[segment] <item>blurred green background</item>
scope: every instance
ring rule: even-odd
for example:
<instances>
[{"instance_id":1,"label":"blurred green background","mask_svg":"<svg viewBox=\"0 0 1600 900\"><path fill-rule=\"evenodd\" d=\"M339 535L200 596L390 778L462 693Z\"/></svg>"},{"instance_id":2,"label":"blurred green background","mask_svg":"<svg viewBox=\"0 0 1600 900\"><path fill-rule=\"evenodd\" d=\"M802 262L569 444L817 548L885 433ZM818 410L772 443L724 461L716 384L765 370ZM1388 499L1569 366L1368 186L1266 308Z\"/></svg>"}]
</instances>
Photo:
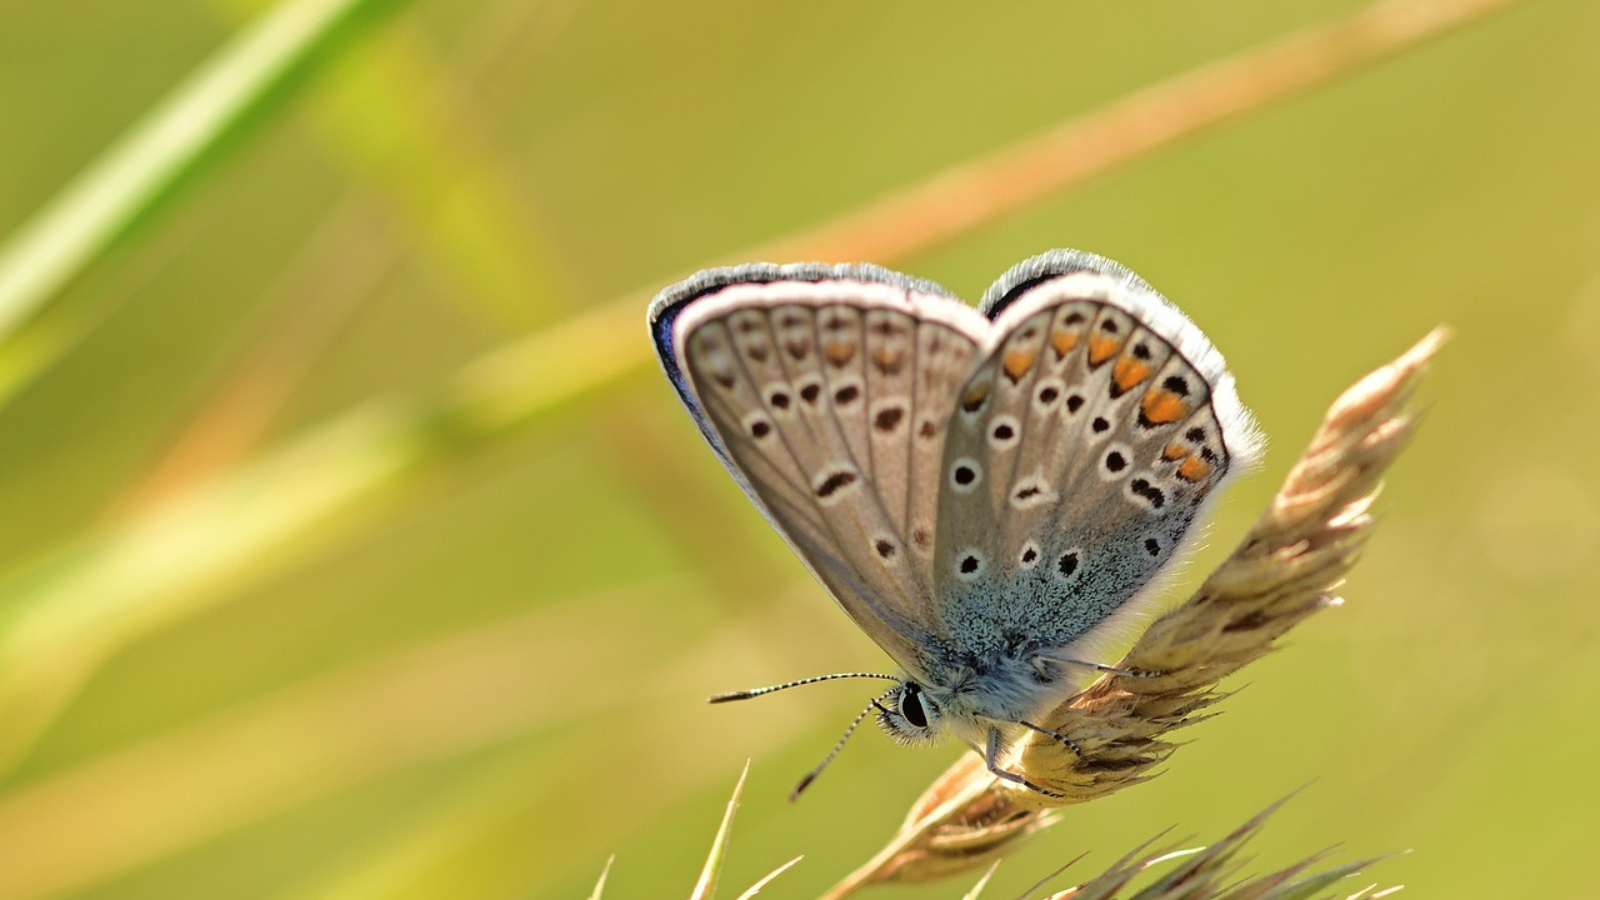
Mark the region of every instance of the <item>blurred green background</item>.
<instances>
[{"instance_id":1,"label":"blurred green background","mask_svg":"<svg viewBox=\"0 0 1600 900\"><path fill-rule=\"evenodd\" d=\"M797 853L807 856L766 894L811 897L874 853L956 747L910 752L865 732L797 806L784 798L865 698L860 686L825 686L735 707L707 707L705 694L823 672L884 667L716 465L647 356L642 300L655 288L1189 70L1363 8L1358 0L995 4L420 0L347 27L153 211L0 348L0 898L581 898L614 852L609 897L686 896L743 760L755 759L725 878L727 896ZM1391 477L1378 533L1337 611L1315 617L1261 665L1154 783L1076 809L1001 870L989 896L1011 896L1072 855L1086 877L1162 829L1211 838L1308 781L1255 847L1261 869L1340 841L1351 856L1415 848L1371 873L1427 896L1592 896L1600 886L1590 854L1600 782L1589 761L1600 734L1600 497L1590 451L1600 444L1600 7L1589 0L1534 0L1058 193L892 264L974 297L1009 264L1054 245L1088 248L1128 263L1185 308L1223 350L1272 442L1265 470L1232 490L1188 584L1243 534L1341 388L1443 321L1457 330L1425 391L1428 422ZM268 8L251 0L6 0L0 8L0 235L13 235L75 176ZM558 330L631 295L638 313ZM881 896L959 896L962 883ZM481 389L527 413L500 417Z\"/></svg>"}]
</instances>

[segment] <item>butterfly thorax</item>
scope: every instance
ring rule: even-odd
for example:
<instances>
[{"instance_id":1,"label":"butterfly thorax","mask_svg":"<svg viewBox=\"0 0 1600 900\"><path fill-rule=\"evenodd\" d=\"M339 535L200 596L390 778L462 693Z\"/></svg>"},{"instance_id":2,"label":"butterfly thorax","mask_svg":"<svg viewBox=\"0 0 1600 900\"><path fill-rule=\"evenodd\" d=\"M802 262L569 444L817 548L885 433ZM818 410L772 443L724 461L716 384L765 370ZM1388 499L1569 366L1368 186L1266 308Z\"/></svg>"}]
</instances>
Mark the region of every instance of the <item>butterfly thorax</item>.
<instances>
[{"instance_id":1,"label":"butterfly thorax","mask_svg":"<svg viewBox=\"0 0 1600 900\"><path fill-rule=\"evenodd\" d=\"M1063 665L1041 655L1041 643L1028 639L1002 641L999 645L961 648L938 647L924 656L917 679L927 696L961 737L979 734L996 723L1011 723L1036 720L1078 688Z\"/></svg>"}]
</instances>

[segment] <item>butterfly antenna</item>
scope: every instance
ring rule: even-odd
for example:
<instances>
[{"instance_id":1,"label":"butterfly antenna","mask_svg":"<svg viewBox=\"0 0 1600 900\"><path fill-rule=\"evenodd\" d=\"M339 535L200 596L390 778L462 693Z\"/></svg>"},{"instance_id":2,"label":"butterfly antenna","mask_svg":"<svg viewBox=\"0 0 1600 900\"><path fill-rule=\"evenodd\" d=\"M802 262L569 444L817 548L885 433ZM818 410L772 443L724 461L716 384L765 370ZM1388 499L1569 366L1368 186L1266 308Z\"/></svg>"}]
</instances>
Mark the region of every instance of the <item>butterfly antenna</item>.
<instances>
[{"instance_id":1,"label":"butterfly antenna","mask_svg":"<svg viewBox=\"0 0 1600 900\"><path fill-rule=\"evenodd\" d=\"M775 685L714 695L708 698L708 702L715 704L751 698L790 688L840 679L865 678L888 680L899 682L904 680L896 676L878 673L864 673L852 672L817 676Z\"/></svg>"},{"instance_id":2,"label":"butterfly antenna","mask_svg":"<svg viewBox=\"0 0 1600 900\"><path fill-rule=\"evenodd\" d=\"M815 767L800 779L789 795L791 803L797 800L800 795L839 754L846 742L864 719L876 709L882 710L881 701L899 688L897 687L873 699L851 722L826 757Z\"/></svg>"}]
</instances>

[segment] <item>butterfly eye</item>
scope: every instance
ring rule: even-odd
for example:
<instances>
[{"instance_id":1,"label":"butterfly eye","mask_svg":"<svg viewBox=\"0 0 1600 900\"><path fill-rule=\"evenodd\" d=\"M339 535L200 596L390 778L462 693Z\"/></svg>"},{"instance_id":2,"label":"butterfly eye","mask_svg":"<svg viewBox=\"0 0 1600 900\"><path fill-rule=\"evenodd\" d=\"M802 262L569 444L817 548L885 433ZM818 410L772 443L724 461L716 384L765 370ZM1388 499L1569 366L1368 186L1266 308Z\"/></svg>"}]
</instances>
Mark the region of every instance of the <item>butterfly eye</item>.
<instances>
[{"instance_id":1,"label":"butterfly eye","mask_svg":"<svg viewBox=\"0 0 1600 900\"><path fill-rule=\"evenodd\" d=\"M876 702L879 725L897 742L903 744L917 744L930 742L936 737L940 711L919 685L908 681L897 687L879 700L888 702Z\"/></svg>"},{"instance_id":2,"label":"butterfly eye","mask_svg":"<svg viewBox=\"0 0 1600 900\"><path fill-rule=\"evenodd\" d=\"M900 713L912 726L924 730L929 724L927 715L919 698L920 691L915 684L909 686L900 696Z\"/></svg>"}]
</instances>

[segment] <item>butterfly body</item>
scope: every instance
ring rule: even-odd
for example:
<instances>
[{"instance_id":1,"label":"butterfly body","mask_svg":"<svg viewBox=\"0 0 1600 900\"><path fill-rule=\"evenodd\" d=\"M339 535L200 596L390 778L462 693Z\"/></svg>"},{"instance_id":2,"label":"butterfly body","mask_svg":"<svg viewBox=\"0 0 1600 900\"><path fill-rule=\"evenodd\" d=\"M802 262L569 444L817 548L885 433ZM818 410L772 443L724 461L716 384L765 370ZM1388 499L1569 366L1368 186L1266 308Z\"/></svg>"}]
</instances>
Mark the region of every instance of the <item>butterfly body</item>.
<instances>
[{"instance_id":1,"label":"butterfly body","mask_svg":"<svg viewBox=\"0 0 1600 900\"><path fill-rule=\"evenodd\" d=\"M922 656L916 665L907 667L907 683L915 684L922 694L923 718L942 722L943 729L968 745L981 746L991 728L1034 720L1072 690L1070 680L1059 664L1040 656L1041 639L1027 637L1025 629L1018 628L992 642L979 630L962 631L974 644L968 647L938 646ZM926 728L898 729L892 719L883 723L890 733L908 744L934 737L939 729Z\"/></svg>"},{"instance_id":2,"label":"butterfly body","mask_svg":"<svg viewBox=\"0 0 1600 900\"><path fill-rule=\"evenodd\" d=\"M973 309L936 285L872 266L756 265L710 270L664 290L651 306L649 327L665 371L709 443L753 501L842 607L906 672L905 682L875 703L890 734L913 741L950 730L994 759L1011 734L1077 690L1111 639L1149 608L1149 597L1181 556L1210 495L1256 456L1260 442L1218 353L1191 321L1130 271L1093 254L1056 250L1012 268Z\"/></svg>"}]
</instances>

